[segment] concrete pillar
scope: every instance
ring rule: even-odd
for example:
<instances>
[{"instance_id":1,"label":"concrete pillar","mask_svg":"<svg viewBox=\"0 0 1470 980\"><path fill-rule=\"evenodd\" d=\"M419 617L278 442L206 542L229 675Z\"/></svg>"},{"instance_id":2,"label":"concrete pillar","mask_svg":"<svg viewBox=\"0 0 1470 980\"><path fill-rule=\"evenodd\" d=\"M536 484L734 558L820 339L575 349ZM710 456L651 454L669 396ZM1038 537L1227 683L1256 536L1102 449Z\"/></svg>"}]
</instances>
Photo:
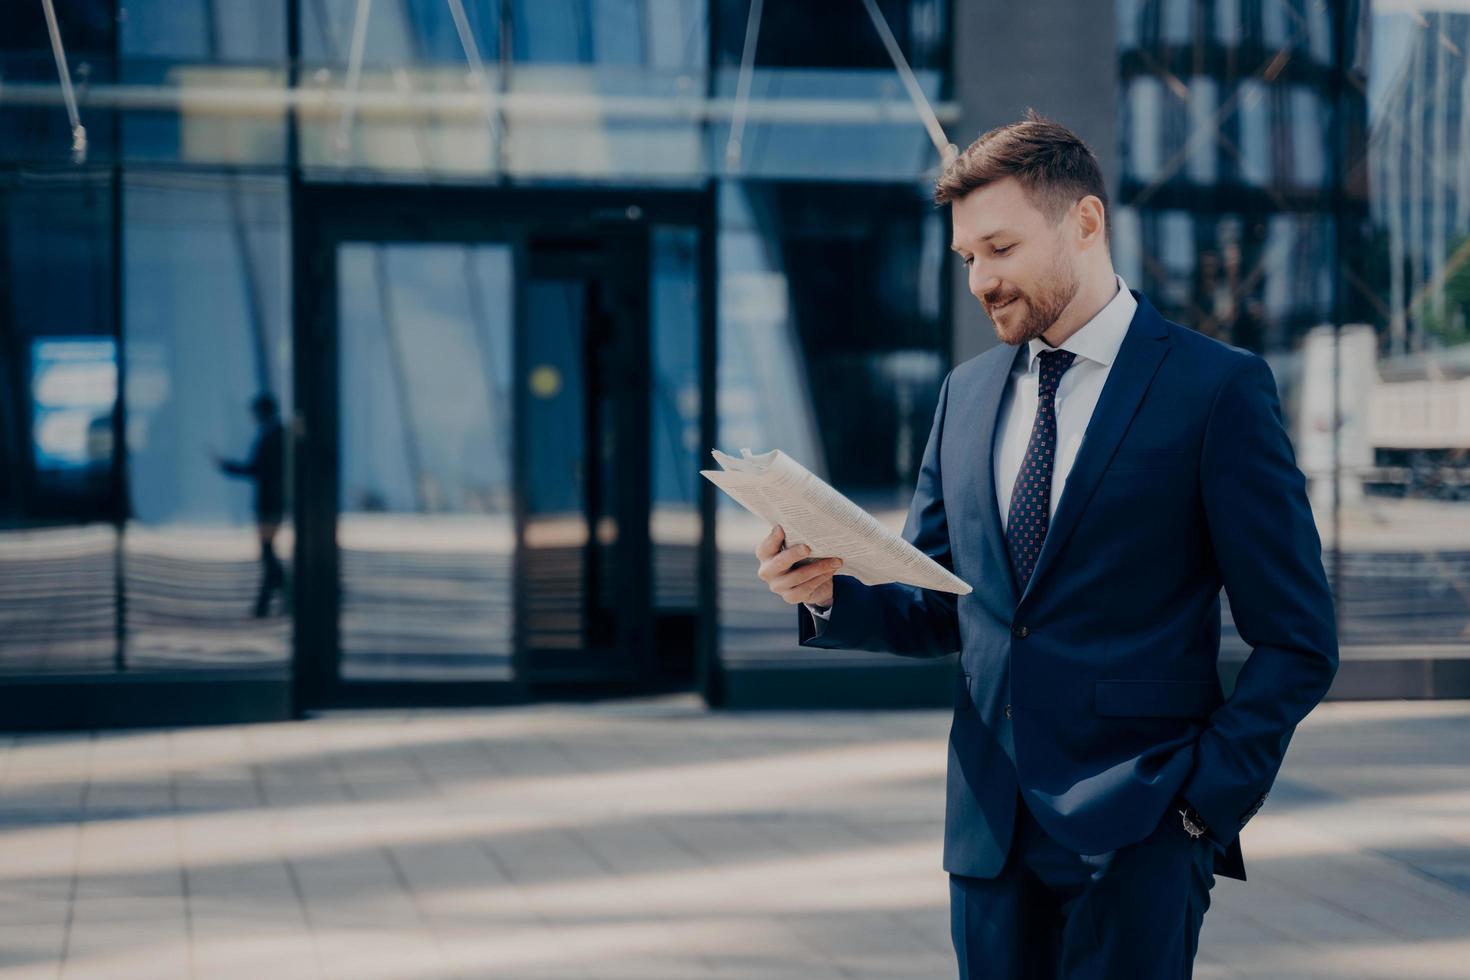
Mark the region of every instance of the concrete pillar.
<instances>
[{"instance_id":1,"label":"concrete pillar","mask_svg":"<svg viewBox=\"0 0 1470 980\"><path fill-rule=\"evenodd\" d=\"M984 131L1020 119L1028 106L1076 131L1099 158L1112 198L1117 186L1118 97L1115 4L1111 2L1081 3L1059 0L959 0L954 5L954 95L964 114L949 136L962 149ZM956 260L951 263L953 357L956 365L998 344L992 324L967 288L963 266Z\"/></svg>"}]
</instances>

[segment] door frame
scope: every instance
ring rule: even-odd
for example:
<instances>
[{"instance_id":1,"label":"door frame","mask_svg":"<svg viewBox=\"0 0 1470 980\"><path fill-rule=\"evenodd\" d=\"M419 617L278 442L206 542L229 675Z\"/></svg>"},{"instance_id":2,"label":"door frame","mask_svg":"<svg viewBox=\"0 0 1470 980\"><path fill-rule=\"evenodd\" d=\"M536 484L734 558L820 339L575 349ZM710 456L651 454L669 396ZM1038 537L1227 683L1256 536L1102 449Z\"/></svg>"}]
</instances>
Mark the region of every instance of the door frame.
<instances>
[{"instance_id":1,"label":"door frame","mask_svg":"<svg viewBox=\"0 0 1470 980\"><path fill-rule=\"evenodd\" d=\"M336 245L345 241L503 243L512 247L513 280L518 290L528 277L527 240L545 235L628 233L629 227L668 223L699 228L701 438L707 446L714 443L715 200L713 186L698 190L420 185L319 184L297 181L292 212L293 367L295 395L293 478L296 537L293 582L295 617L292 663L292 710L298 717L313 709L364 706L491 705L521 703L540 697L591 698L643 692L640 678L534 689L524 672L522 538L526 524L522 411L525 383L518 371L514 383L513 513L517 546L512 562L515 621L511 679L484 681L345 680L340 679L339 572L336 531L339 454ZM714 495L707 481L700 481L699 628L696 686L708 688L715 661ZM523 303L515 302L517 333Z\"/></svg>"}]
</instances>

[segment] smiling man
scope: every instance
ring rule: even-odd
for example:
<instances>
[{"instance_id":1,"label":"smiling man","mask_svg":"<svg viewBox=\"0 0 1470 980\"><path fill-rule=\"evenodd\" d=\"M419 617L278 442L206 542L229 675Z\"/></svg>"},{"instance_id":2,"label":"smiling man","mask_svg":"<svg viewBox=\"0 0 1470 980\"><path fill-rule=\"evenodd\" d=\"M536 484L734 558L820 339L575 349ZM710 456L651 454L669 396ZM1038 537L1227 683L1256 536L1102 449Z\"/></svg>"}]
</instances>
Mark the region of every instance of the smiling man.
<instances>
[{"instance_id":1,"label":"smiling man","mask_svg":"<svg viewBox=\"0 0 1470 980\"><path fill-rule=\"evenodd\" d=\"M1334 612L1306 487L1284 427L1274 377L1262 358L1166 320L1114 273L1108 245L1109 203L1096 158L1074 133L1035 114L983 135L945 169L935 198L950 205L955 249L1001 344L951 370L943 384L903 536L975 587L964 597L896 584L869 587L836 572L839 558L786 547L779 527L757 549L760 579L798 611L801 644L929 657L959 653L949 751L944 866L950 877L952 935L962 978L1189 978L1216 873L1245 880L1239 833L1264 802L1298 722L1326 695L1339 663ZM1222 586L1250 655L1227 700L1218 678Z\"/></svg>"}]
</instances>

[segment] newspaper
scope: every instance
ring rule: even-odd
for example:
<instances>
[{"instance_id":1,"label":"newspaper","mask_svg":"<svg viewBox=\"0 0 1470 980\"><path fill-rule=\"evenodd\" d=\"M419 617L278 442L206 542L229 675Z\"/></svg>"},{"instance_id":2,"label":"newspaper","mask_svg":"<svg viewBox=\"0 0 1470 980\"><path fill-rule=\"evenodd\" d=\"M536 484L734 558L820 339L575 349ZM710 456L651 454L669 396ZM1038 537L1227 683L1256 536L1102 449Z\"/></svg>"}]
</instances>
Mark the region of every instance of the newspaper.
<instances>
[{"instance_id":1,"label":"newspaper","mask_svg":"<svg viewBox=\"0 0 1470 980\"><path fill-rule=\"evenodd\" d=\"M894 582L963 595L972 592L971 587L779 450L757 455L744 448L739 459L712 449L712 454L724 470L701 470L701 474L766 523L783 527L787 547L804 543L812 548L813 557L838 557L844 561L837 574L849 574L868 586Z\"/></svg>"}]
</instances>

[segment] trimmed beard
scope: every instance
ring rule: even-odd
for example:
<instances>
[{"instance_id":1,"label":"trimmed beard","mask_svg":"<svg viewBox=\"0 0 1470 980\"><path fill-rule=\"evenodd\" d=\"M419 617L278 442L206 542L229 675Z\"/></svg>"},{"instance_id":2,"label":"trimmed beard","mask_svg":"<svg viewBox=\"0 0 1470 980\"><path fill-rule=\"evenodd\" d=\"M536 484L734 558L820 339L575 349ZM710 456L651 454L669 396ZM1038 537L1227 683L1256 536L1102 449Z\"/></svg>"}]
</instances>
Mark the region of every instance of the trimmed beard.
<instances>
[{"instance_id":1,"label":"trimmed beard","mask_svg":"<svg viewBox=\"0 0 1470 980\"><path fill-rule=\"evenodd\" d=\"M1039 285L1035 297L1025 295L1027 311L1021 326L1021 336L1013 343L1018 346L1041 336L1054 325L1060 316L1075 298L1081 287L1081 280L1074 270L1065 265L1063 257L1058 253L1053 266L1053 275Z\"/></svg>"}]
</instances>

